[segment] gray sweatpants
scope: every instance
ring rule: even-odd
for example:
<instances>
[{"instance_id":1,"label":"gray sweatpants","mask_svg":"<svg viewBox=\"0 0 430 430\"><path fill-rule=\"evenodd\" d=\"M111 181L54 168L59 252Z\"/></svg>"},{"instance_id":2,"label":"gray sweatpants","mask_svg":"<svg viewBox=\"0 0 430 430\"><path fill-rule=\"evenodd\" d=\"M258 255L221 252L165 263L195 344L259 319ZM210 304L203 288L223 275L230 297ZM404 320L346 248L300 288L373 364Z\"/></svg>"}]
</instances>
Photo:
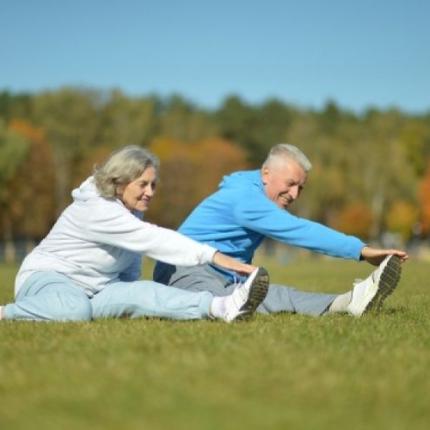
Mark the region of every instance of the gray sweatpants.
<instances>
[{"instance_id":1,"label":"gray sweatpants","mask_svg":"<svg viewBox=\"0 0 430 430\"><path fill-rule=\"evenodd\" d=\"M204 265L189 267L172 266L167 264L158 262L154 270L154 281L177 288L193 291L209 291L215 296L224 296L231 293L234 285L209 265ZM323 314L338 295L298 291L297 289L282 285L270 284L267 296L257 309L257 312L264 313L287 312L317 316Z\"/></svg>"}]
</instances>

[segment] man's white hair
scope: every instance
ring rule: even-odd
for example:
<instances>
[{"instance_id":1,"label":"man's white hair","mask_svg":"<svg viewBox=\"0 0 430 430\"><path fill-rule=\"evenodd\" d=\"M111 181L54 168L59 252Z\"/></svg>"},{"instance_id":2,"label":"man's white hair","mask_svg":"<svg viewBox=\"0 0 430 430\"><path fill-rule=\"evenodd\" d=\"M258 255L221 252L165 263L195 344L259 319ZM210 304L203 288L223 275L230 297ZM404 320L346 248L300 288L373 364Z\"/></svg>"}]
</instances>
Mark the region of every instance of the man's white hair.
<instances>
[{"instance_id":1,"label":"man's white hair","mask_svg":"<svg viewBox=\"0 0 430 430\"><path fill-rule=\"evenodd\" d=\"M311 163L305 154L297 147L293 145L284 143L280 143L272 147L269 152L268 156L263 164L263 167L268 167L274 163L275 161L279 161L281 159L288 159L296 161L303 169L306 172L310 171L312 167Z\"/></svg>"}]
</instances>

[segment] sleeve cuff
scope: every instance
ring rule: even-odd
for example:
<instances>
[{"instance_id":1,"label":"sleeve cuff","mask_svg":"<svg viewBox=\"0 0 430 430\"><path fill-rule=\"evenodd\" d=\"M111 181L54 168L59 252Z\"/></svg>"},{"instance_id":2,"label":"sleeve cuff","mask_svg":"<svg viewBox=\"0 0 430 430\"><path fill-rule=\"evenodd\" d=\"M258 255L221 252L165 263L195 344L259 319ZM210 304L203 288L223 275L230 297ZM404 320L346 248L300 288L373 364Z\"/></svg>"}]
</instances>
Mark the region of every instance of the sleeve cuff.
<instances>
[{"instance_id":1,"label":"sleeve cuff","mask_svg":"<svg viewBox=\"0 0 430 430\"><path fill-rule=\"evenodd\" d=\"M215 254L217 251L218 250L208 245L201 245L203 246L202 259L201 264L207 263L211 263Z\"/></svg>"}]
</instances>

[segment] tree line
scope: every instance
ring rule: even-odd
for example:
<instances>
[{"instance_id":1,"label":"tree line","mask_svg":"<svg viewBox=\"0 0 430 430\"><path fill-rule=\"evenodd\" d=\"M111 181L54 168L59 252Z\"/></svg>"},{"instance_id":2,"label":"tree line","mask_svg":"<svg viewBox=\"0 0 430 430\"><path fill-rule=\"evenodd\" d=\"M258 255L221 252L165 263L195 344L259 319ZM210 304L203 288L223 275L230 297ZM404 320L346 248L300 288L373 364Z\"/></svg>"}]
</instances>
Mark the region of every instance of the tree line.
<instances>
[{"instance_id":1,"label":"tree line","mask_svg":"<svg viewBox=\"0 0 430 430\"><path fill-rule=\"evenodd\" d=\"M8 244L17 239L37 241L47 233L58 215L71 200L70 193L112 150L128 144L135 144L151 149L161 159L161 179L158 193L146 219L174 229L199 201L215 189L223 175L235 170L260 167L273 143L286 142L299 146L311 159L313 166L305 191L293 211L298 214L329 225L367 240L378 239L386 231L395 233L406 242L414 235L426 238L430 233L430 113L415 115L394 109L386 110L371 109L359 114L341 108L331 100L320 110L301 108L273 98L259 104L251 104L234 95L227 97L217 109L204 109L177 95L162 99L158 95L131 97L118 90L109 91L81 88L63 88L56 90L29 94L0 91L0 240Z\"/></svg>"}]
</instances>

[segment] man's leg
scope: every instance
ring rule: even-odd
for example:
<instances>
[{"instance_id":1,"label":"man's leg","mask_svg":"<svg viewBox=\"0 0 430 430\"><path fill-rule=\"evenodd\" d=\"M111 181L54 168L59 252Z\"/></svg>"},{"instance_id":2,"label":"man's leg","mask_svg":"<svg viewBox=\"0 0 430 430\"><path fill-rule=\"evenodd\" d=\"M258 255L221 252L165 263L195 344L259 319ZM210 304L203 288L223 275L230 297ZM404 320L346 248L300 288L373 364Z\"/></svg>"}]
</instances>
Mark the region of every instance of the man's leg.
<instances>
[{"instance_id":1,"label":"man's leg","mask_svg":"<svg viewBox=\"0 0 430 430\"><path fill-rule=\"evenodd\" d=\"M400 279L401 271L401 261L399 257L392 255L385 258L378 268L372 271L369 277L364 280L355 283L353 290L338 295L315 293L309 293L300 291L287 287L271 285L267 297L257 310L257 312L269 312L290 311L301 314L316 315L321 315L325 313L347 313L356 316L360 316L372 309L376 310L380 310L385 300L395 289ZM290 309L284 305L290 303Z\"/></svg>"},{"instance_id":2,"label":"man's leg","mask_svg":"<svg viewBox=\"0 0 430 430\"><path fill-rule=\"evenodd\" d=\"M158 282L178 288L185 289L192 291L209 291L213 294L219 296L230 294L235 285L228 282L222 275L218 273L208 265L203 265L191 267L181 267L158 263L154 272L154 279ZM267 296L257 309L257 312L262 313L288 312L312 315L321 315L326 311L337 296L332 294L313 293L300 291L290 287L271 284L268 290Z\"/></svg>"},{"instance_id":3,"label":"man's leg","mask_svg":"<svg viewBox=\"0 0 430 430\"><path fill-rule=\"evenodd\" d=\"M3 319L8 320L60 321L86 321L91 320L91 305L89 299L83 290L76 286L65 276L55 272L37 272L28 278L18 292L14 303L4 306L2 310Z\"/></svg>"},{"instance_id":4,"label":"man's leg","mask_svg":"<svg viewBox=\"0 0 430 430\"><path fill-rule=\"evenodd\" d=\"M262 313L289 312L318 316L323 314L340 312L360 316L371 309L379 310L382 306L384 301L395 289L400 279L401 269L401 262L398 256L390 255L365 280L354 284L354 289L342 294L330 294L306 292L282 285L270 284L266 299L257 307L257 312ZM153 275L161 279L163 283L180 288L202 291L207 290L215 292L219 295L229 294L234 285L230 284L219 274L208 265L199 266L191 268L176 267L158 263Z\"/></svg>"},{"instance_id":5,"label":"man's leg","mask_svg":"<svg viewBox=\"0 0 430 430\"><path fill-rule=\"evenodd\" d=\"M336 299L337 295L320 293L308 292L301 291L294 288L275 284L271 284L269 287L268 293L265 299L257 309L257 312L262 313L289 312L317 316L322 315L330 306L332 302Z\"/></svg>"},{"instance_id":6,"label":"man's leg","mask_svg":"<svg viewBox=\"0 0 430 430\"><path fill-rule=\"evenodd\" d=\"M230 294L235 286L231 285L229 289L229 283L226 279L207 264L189 267L172 266L164 263L157 263L154 273L154 281L170 286L191 291L209 291L215 296L224 296Z\"/></svg>"}]
</instances>

